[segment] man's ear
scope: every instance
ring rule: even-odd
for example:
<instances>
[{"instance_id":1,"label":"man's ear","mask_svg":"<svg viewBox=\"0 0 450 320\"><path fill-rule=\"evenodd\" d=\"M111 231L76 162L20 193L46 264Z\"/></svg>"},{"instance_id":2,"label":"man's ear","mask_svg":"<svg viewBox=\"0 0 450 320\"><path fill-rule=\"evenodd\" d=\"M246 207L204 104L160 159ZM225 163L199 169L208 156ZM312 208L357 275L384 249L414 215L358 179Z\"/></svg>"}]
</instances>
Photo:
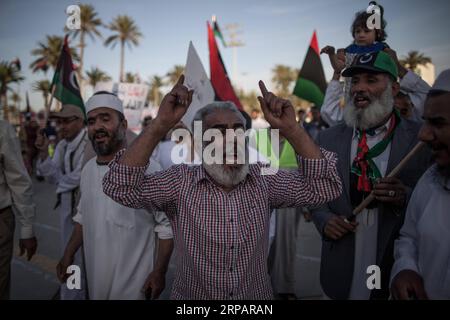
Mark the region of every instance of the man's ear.
<instances>
[{"instance_id":1,"label":"man's ear","mask_svg":"<svg viewBox=\"0 0 450 320\"><path fill-rule=\"evenodd\" d=\"M125 130L128 128L128 123L126 119L123 119L122 124Z\"/></svg>"},{"instance_id":2,"label":"man's ear","mask_svg":"<svg viewBox=\"0 0 450 320\"><path fill-rule=\"evenodd\" d=\"M395 81L397 82L393 82L392 87L392 91L393 97L397 96L397 94L398 94L400 90L400 86L399 82Z\"/></svg>"}]
</instances>

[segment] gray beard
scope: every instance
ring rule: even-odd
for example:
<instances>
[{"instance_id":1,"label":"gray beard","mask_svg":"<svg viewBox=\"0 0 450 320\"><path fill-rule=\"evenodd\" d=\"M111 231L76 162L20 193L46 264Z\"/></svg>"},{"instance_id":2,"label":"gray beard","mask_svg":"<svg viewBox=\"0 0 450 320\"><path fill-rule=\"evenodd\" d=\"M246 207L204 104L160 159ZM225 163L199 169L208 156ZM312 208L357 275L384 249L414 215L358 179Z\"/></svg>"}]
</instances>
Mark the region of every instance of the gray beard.
<instances>
[{"instance_id":1,"label":"gray beard","mask_svg":"<svg viewBox=\"0 0 450 320\"><path fill-rule=\"evenodd\" d=\"M380 124L393 110L394 99L389 85L379 98L370 97L372 103L368 107L361 109L356 108L353 102L353 97L349 93L346 97L347 102L344 111L344 120L347 126L365 130L372 128Z\"/></svg>"},{"instance_id":2,"label":"gray beard","mask_svg":"<svg viewBox=\"0 0 450 320\"><path fill-rule=\"evenodd\" d=\"M118 128L116 131L111 133L111 139L109 143L97 145L97 144L94 139L95 138L91 139L91 143L93 148L97 155L103 156L107 156L112 154L118 151L122 146L125 139L126 134L125 131L120 131Z\"/></svg>"},{"instance_id":3,"label":"gray beard","mask_svg":"<svg viewBox=\"0 0 450 320\"><path fill-rule=\"evenodd\" d=\"M237 185L244 180L246 176L249 172L249 167L248 163L243 164L238 167L234 168L229 168L229 170L225 170L224 164L208 164L204 162L203 166L205 170L217 184L228 188L233 187Z\"/></svg>"}]
</instances>

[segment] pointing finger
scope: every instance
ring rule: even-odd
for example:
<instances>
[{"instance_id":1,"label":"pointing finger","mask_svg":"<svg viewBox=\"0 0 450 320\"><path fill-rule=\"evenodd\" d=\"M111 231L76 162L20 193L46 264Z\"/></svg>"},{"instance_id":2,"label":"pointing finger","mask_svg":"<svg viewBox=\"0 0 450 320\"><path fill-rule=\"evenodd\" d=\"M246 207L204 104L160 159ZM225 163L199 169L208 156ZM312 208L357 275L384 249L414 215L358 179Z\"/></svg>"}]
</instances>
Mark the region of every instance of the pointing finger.
<instances>
[{"instance_id":1,"label":"pointing finger","mask_svg":"<svg viewBox=\"0 0 450 320\"><path fill-rule=\"evenodd\" d=\"M179 78L176 84L177 85L183 85L185 77L184 78L184 74L182 74Z\"/></svg>"},{"instance_id":2,"label":"pointing finger","mask_svg":"<svg viewBox=\"0 0 450 320\"><path fill-rule=\"evenodd\" d=\"M266 98L267 94L268 96L268 91L263 81L261 79L259 82L259 86L263 97Z\"/></svg>"}]
</instances>

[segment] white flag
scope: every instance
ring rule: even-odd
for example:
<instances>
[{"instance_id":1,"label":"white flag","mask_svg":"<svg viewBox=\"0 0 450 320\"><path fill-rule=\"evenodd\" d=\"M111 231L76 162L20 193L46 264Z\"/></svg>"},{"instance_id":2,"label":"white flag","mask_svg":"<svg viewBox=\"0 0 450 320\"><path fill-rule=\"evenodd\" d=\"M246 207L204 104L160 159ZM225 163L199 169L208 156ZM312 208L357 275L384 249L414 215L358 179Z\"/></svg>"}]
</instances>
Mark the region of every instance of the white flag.
<instances>
[{"instance_id":1,"label":"white flag","mask_svg":"<svg viewBox=\"0 0 450 320\"><path fill-rule=\"evenodd\" d=\"M186 113L183 117L181 121L191 130L192 121L196 112L206 105L214 101L215 93L199 57L191 41L190 43L184 75L185 75L184 85L189 89L194 91L192 101Z\"/></svg>"}]
</instances>

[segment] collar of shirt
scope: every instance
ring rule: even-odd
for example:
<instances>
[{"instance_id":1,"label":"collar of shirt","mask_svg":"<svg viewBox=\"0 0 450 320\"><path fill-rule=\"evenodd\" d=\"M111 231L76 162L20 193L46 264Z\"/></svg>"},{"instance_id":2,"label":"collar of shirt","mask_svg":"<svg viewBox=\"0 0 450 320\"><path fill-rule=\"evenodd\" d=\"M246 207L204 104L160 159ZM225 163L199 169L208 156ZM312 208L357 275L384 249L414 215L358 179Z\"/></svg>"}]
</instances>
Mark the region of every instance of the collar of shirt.
<instances>
[{"instance_id":1,"label":"collar of shirt","mask_svg":"<svg viewBox=\"0 0 450 320\"><path fill-rule=\"evenodd\" d=\"M71 150L75 149L78 145L80 141L83 137L87 129L83 128L76 137L72 141L68 142L68 141L64 139L63 141L65 141L67 145L67 150Z\"/></svg>"}]
</instances>

